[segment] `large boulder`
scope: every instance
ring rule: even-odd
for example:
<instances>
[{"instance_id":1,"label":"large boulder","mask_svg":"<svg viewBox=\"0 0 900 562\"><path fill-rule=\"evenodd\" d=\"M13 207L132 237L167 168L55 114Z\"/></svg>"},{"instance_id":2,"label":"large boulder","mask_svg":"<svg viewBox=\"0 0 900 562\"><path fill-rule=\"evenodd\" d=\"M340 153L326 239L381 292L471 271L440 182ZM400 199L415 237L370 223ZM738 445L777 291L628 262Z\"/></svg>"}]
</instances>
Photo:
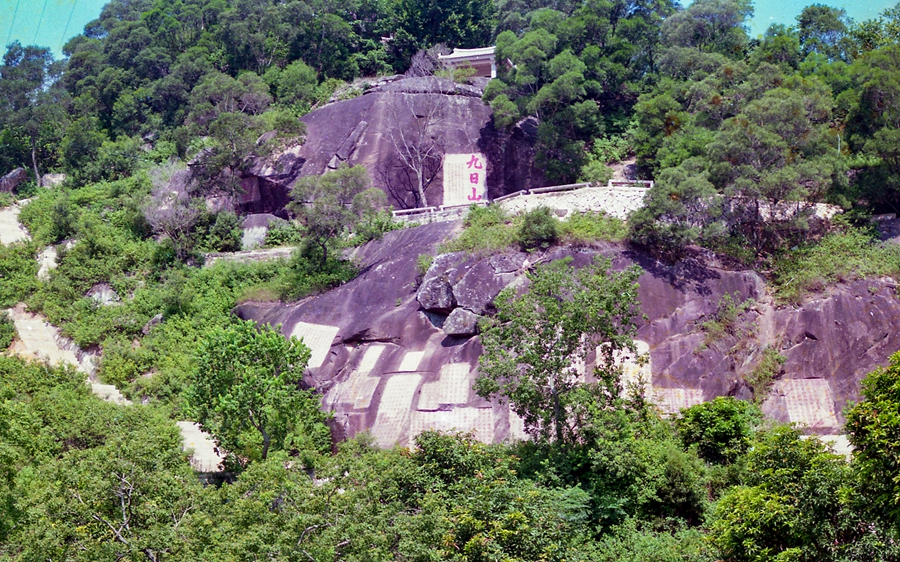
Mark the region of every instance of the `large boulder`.
<instances>
[{"instance_id":1,"label":"large boulder","mask_svg":"<svg viewBox=\"0 0 900 562\"><path fill-rule=\"evenodd\" d=\"M450 336L465 337L472 336L476 334L478 330L478 322L482 317L463 308L456 308L447 317L442 327L444 333Z\"/></svg>"},{"instance_id":2,"label":"large boulder","mask_svg":"<svg viewBox=\"0 0 900 562\"><path fill-rule=\"evenodd\" d=\"M488 158L487 188L491 198L518 190L546 185L546 180L533 164L535 129L517 127L510 133L498 131L494 128L490 106L482 101L480 88L432 77L395 80L370 89L358 97L329 104L302 117L307 126L306 141L297 153L303 160L300 176L320 174L343 163L351 166L361 164L369 170L374 186L385 191L396 208L416 207L411 172L403 167L398 150L416 136L423 120L432 119L435 124L427 132L437 148L429 169L436 172L426 191L428 205L443 205L441 158L443 154L481 152Z\"/></svg>"},{"instance_id":3,"label":"large boulder","mask_svg":"<svg viewBox=\"0 0 900 562\"><path fill-rule=\"evenodd\" d=\"M66 174L60 173L51 173L49 174L44 174L41 179L41 186L47 188L53 188L58 186L64 183L67 177Z\"/></svg>"},{"instance_id":4,"label":"large boulder","mask_svg":"<svg viewBox=\"0 0 900 562\"><path fill-rule=\"evenodd\" d=\"M0 193L11 193L22 183L28 179L28 174L24 168L17 168L0 178Z\"/></svg>"},{"instance_id":5,"label":"large boulder","mask_svg":"<svg viewBox=\"0 0 900 562\"><path fill-rule=\"evenodd\" d=\"M456 223L437 223L388 233L383 240L361 247L353 257L362 269L359 277L327 293L295 304L247 303L235 309L240 317L281 326L285 334L301 337L314 349L306 382L323 392L323 407L335 413L335 435L342 438L368 429L381 445L406 444L423 429L474 431L479 439L492 442L525 436L522 422L505 403L484 401L470 390L477 374L481 345L476 330L478 315L461 303L490 312L490 305L460 295L481 286L493 293L510 282L522 287L534 256L512 254L482 258L457 253L437 256L421 284L431 283L442 298L425 298L417 283L416 261L420 254L430 253L460 225ZM769 374L771 385L755 389L764 394L764 410L770 418L803 424L813 433L834 433L841 428L843 406L859 397L859 383L866 373L888 362L889 355L900 348L900 305L894 280L885 278L841 285L796 307L778 305L768 296L763 278L753 271L735 271L693 257L668 266L615 243L592 248L559 247L539 256L542 261L567 257L579 268L600 257L609 259L617 271L634 264L643 267L639 291L642 314L637 332L638 348L649 362L624 370L628 376L645 376L649 397L668 413L725 394L750 399L755 388L748 382L766 354L774 351L786 358L781 366ZM726 296L744 308L729 330L713 336L707 323L714 319Z\"/></svg>"}]
</instances>

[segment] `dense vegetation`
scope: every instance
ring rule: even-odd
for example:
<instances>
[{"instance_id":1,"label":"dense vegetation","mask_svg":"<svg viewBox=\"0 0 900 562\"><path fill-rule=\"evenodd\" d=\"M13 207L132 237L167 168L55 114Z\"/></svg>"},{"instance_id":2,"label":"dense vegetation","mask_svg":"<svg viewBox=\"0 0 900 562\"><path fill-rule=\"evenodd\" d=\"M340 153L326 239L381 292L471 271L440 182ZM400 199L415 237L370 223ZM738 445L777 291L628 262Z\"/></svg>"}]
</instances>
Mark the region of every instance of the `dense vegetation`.
<instances>
[{"instance_id":1,"label":"dense vegetation","mask_svg":"<svg viewBox=\"0 0 900 562\"><path fill-rule=\"evenodd\" d=\"M484 91L501 131L531 117L537 127L538 163L553 180L602 179L609 163L634 154L642 174L657 181L643 208L626 225L603 215L579 214L562 223L545 208L508 218L496 207L472 209L463 235L442 249L488 253L627 238L664 259L680 257L699 244L742 262L767 265L778 296L792 301L831 282L900 272L897 247L873 243L870 214L895 210L900 192L900 7L872 21L850 22L840 10L813 4L792 27L775 26L754 40L743 26L753 7L745 0L697 0L685 9L670 0L488 0L280 1L230 0L113 0L55 62L46 49L12 43L0 64L0 173L22 165L32 178L0 203L31 197L20 216L34 240L0 247L0 308L25 302L85 349L103 352L99 375L136 402L124 408L91 396L81 374L0 355L0 560L532 560L833 561L900 560L900 467L897 456L900 356L867 379L861 403L849 409L847 431L858 452L850 463L792 428L767 424L755 405L723 397L665 420L641 393L618 385L611 353L632 347L635 271L608 276L605 262L574 275L562 262L532 272L533 292L499 298L499 314L485 328L486 355L479 393L509 399L528 422L534 441L486 447L467 435L421 434L413 449L378 450L365 437L333 444L315 395L299 383L309 350L268 328L258 330L232 316L234 305L248 298L297 299L350 279L356 271L337 251L393 228L362 168L346 168L296 184L290 209L300 220L273 227L267 242L299 246L288 261L197 267L206 253L240 248L239 218L206 205L208 195L236 193L240 174L257 158L302 140L301 114L325 102L352 80L406 70L413 53L442 43L447 47L497 46L500 74ZM202 484L187 463L173 419L198 419L230 452L223 481ZM569 366L598 336L610 354L594 383L581 385ZM711 340L732 329L741 304L728 300L704 327ZM815 219L812 205L823 201L852 210L843 222ZM58 252L58 267L39 280L37 254L50 245ZM197 180L182 194L167 188L187 161ZM49 191L37 187L46 172L66 172L66 183ZM0 351L15 339L14 326L0 314ZM771 380L765 368L756 375L760 390ZM773 349L761 366L784 360Z\"/></svg>"},{"instance_id":2,"label":"dense vegetation","mask_svg":"<svg viewBox=\"0 0 900 562\"><path fill-rule=\"evenodd\" d=\"M0 559L133 560L309 559L374 560L494 560L829 561L899 560L896 484L897 380L900 356L865 387L866 401L850 412L850 436L862 452L852 464L831 453L816 439L803 440L796 429L761 424L756 407L727 397L686 410L675 424L661 419L650 405L605 379L599 382L596 406L577 422L578 438L498 446L481 445L468 436L425 433L417 437L415 449L378 450L361 437L339 444L335 453L323 449L309 417L305 429L289 424L281 444L220 485L202 485L187 465L174 424L154 405L115 406L92 396L78 373L0 356ZM218 347L216 335L205 346Z\"/></svg>"}]
</instances>

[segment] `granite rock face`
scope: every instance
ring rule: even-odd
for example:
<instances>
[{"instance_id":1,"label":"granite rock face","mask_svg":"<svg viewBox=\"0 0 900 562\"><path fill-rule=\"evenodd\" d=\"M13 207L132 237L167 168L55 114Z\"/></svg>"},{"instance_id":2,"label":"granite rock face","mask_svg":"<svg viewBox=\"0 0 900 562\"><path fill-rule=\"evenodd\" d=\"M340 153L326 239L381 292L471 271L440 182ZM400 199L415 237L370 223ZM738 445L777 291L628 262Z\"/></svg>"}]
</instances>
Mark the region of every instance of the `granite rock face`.
<instances>
[{"instance_id":1,"label":"granite rock face","mask_svg":"<svg viewBox=\"0 0 900 562\"><path fill-rule=\"evenodd\" d=\"M490 196L495 197L522 189L547 185L545 178L533 165L536 136L514 128L512 133L501 133L494 128L490 107L481 100L481 90L477 87L454 83L445 79L430 77L400 79L370 89L362 96L329 104L302 117L307 127L306 141L296 154L304 160L298 176L320 174L344 162L350 166L361 164L367 168L375 186L385 191L393 205L399 209L417 206L410 173L400 162L398 145L402 146L404 138L414 138L419 123L428 116L435 123L427 133L437 147L438 158L429 165L437 172L425 192L429 205L443 205L443 193L440 157L444 154L482 152L488 159L487 187Z\"/></svg>"},{"instance_id":2,"label":"granite rock face","mask_svg":"<svg viewBox=\"0 0 900 562\"><path fill-rule=\"evenodd\" d=\"M28 174L24 168L16 168L0 178L0 192L12 193L19 185L28 179Z\"/></svg>"},{"instance_id":3,"label":"granite rock face","mask_svg":"<svg viewBox=\"0 0 900 562\"><path fill-rule=\"evenodd\" d=\"M508 132L495 130L490 106L481 100L482 87L455 83L441 77L390 79L357 97L328 104L301 117L307 128L305 141L257 162L241 176L239 194L217 193L207 195L207 207L211 212L228 209L243 214L271 213L286 219L285 207L293 183L300 177L321 174L342 165L366 167L374 186L384 191L396 209L419 207L413 172L402 164L399 152L407 142L414 145L423 119L433 122L425 134L434 147L425 168L431 179L425 190L428 206L443 205L442 159L444 154L483 153L488 161L487 186L489 197L494 198L519 190L547 185L547 181L534 164L537 124L535 120L523 120ZM192 180L190 170L171 181L169 188L183 193ZM190 166L196 166L202 159L201 153Z\"/></svg>"},{"instance_id":4,"label":"granite rock face","mask_svg":"<svg viewBox=\"0 0 900 562\"><path fill-rule=\"evenodd\" d=\"M417 280L416 258L431 251L460 227L459 223L438 223L394 232L357 250L353 257L363 267L359 277L327 293L294 304L248 303L236 308L238 316L281 326L284 333L300 336L310 345L317 360L308 373L307 382L323 393L323 407L335 412L334 432L339 439L369 429L381 445L406 444L422 429L475 431L478 438L491 443L525 436L523 423L504 403L483 401L472 390L482 346L474 330L480 312L491 314L490 302L504 286L527 284L525 275L533 262L569 257L577 268L599 257L610 259L616 271L637 263L645 271L639 280L642 318L637 334L640 349L649 356L649 397L668 413L725 394L750 399L753 390L745 381L769 348L785 357L765 400L764 411L775 419L806 424L809 432L826 434L840 431L843 406L858 397L860 380L874 368L887 364L889 355L900 348L900 304L893 279L880 279L841 285L796 307L776 305L766 291L764 280L756 272L727 270L697 259L686 259L670 267L615 243L593 248L558 247L540 256L515 253L479 258L454 253L437 256L423 280ZM725 295L746 306L729 330L711 339L703 325L714 318Z\"/></svg>"}]
</instances>

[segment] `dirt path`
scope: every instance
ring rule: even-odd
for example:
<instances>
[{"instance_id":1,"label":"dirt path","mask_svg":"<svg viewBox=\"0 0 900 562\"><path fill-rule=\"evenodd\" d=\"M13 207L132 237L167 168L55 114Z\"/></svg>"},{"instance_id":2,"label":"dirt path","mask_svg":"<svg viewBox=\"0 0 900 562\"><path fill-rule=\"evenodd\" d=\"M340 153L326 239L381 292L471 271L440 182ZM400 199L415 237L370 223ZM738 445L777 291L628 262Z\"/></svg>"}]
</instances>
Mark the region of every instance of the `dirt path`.
<instances>
[{"instance_id":1,"label":"dirt path","mask_svg":"<svg viewBox=\"0 0 900 562\"><path fill-rule=\"evenodd\" d=\"M21 303L8 311L19 336L10 349L14 354L27 359L44 361L53 366L70 364L85 375L93 393L101 399L124 406L133 405L115 386L100 383L96 376L95 356L82 351L69 339L61 336L59 329L48 322L43 316L28 312L25 304ZM201 472L215 472L221 470L220 466L224 457L218 453L215 443L195 422L181 421L176 423L182 435L182 450L191 451L190 460L192 468ZM14 206L0 210L0 243L6 244L29 239L27 232L17 221L19 206ZM41 254L41 272L38 277L46 281L49 277L49 271L55 263L55 249L50 248Z\"/></svg>"},{"instance_id":2,"label":"dirt path","mask_svg":"<svg viewBox=\"0 0 900 562\"><path fill-rule=\"evenodd\" d=\"M27 240L30 238L27 232L18 221L18 216L21 209L17 204L0 210L0 244L7 245L20 240Z\"/></svg>"}]
</instances>

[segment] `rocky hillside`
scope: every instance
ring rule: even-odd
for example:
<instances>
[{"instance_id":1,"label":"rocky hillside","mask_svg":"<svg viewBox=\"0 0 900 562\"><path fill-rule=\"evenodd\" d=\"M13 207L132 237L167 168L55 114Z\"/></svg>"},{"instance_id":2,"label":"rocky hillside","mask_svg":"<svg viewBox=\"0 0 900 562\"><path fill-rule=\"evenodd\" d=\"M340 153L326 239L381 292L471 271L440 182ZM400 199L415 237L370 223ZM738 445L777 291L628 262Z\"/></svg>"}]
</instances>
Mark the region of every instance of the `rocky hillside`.
<instances>
[{"instance_id":1,"label":"rocky hillside","mask_svg":"<svg viewBox=\"0 0 900 562\"><path fill-rule=\"evenodd\" d=\"M238 205L243 212L278 212L286 202L288 188L298 177L320 174L343 163L366 166L374 185L386 192L397 209L421 206L414 193L415 172L404 165L397 150L408 150L423 155L422 169L428 181L425 191L428 205L443 205L442 158L444 154L479 152L486 155L488 162L487 187L492 198L518 190L547 185L544 177L533 165L535 128L525 121L508 133L501 133L494 128L491 108L481 100L481 87L458 84L446 79L430 77L387 80L368 89L360 96L328 104L305 115L302 119L308 129L304 143L255 166L242 180L244 194Z\"/></svg>"},{"instance_id":2,"label":"rocky hillside","mask_svg":"<svg viewBox=\"0 0 900 562\"><path fill-rule=\"evenodd\" d=\"M438 256L423 277L416 269L417 256L433 252L436 245L459 228L458 223L440 223L388 233L383 240L358 249L354 257L364 267L361 276L330 292L293 304L244 304L238 308L239 316L282 326L283 333L303 336L313 349L309 382L324 392L324 407L335 410L335 433L345 437L369 428L380 444L404 443L426 428L475 430L480 439L493 442L523 435L522 422L503 404L487 403L470 390L481 349L474 325L479 315L491 313L491 301L504 286L525 281L524 274L534 263L570 256L581 266L599 255L611 258L615 269L638 263L645 271L639 280L641 305L645 317L638 333L639 351L649 355L649 366L626 368L627 376L643 375L648 395L664 410L671 411L724 394L763 402L763 410L774 419L805 424L811 433L828 434L840 431L843 406L857 399L860 379L875 367L886 364L889 354L900 347L900 306L893 281L886 279L842 285L797 307L777 306L767 294L764 279L753 271L731 271L692 257L669 267L616 243L597 248L560 247L545 254L511 253L480 258L455 253Z\"/></svg>"}]
</instances>

